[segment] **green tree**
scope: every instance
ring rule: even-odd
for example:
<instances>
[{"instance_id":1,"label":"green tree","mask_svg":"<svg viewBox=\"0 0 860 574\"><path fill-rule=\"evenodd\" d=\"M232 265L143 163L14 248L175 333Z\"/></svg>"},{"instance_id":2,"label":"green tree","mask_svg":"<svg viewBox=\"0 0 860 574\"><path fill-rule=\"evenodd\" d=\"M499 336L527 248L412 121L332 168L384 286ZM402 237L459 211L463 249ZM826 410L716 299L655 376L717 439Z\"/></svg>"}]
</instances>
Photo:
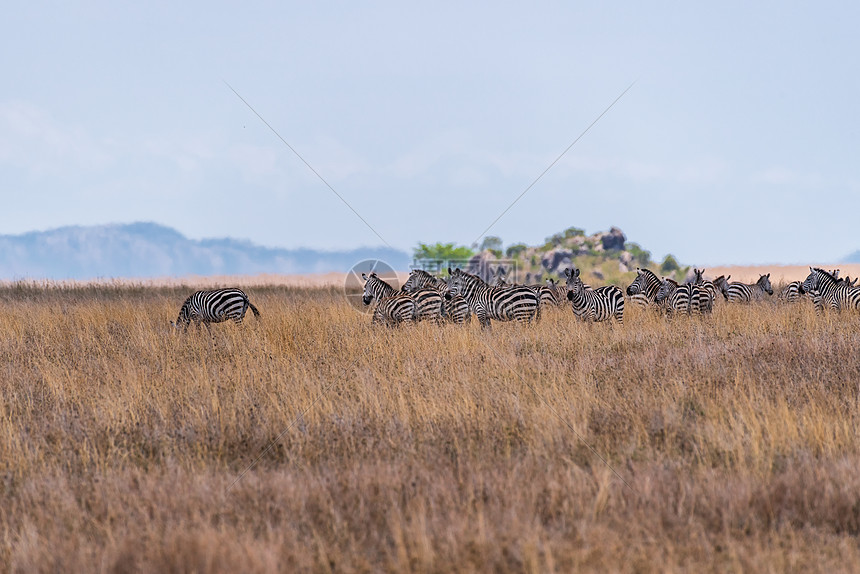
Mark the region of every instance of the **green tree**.
<instances>
[{"instance_id":1,"label":"green tree","mask_svg":"<svg viewBox=\"0 0 860 574\"><path fill-rule=\"evenodd\" d=\"M585 230L575 227L570 227L564 231L564 238L569 238L583 236L585 235Z\"/></svg>"},{"instance_id":2,"label":"green tree","mask_svg":"<svg viewBox=\"0 0 860 574\"><path fill-rule=\"evenodd\" d=\"M665 257L661 265L660 270L662 274L667 275L680 269L680 266L674 256L668 253Z\"/></svg>"},{"instance_id":3,"label":"green tree","mask_svg":"<svg viewBox=\"0 0 860 574\"><path fill-rule=\"evenodd\" d=\"M625 249L632 255L635 262L641 267L647 267L651 262L651 254L649 251L642 249L640 245L636 243L629 242L625 244Z\"/></svg>"},{"instance_id":4,"label":"green tree","mask_svg":"<svg viewBox=\"0 0 860 574\"><path fill-rule=\"evenodd\" d=\"M474 255L474 251L464 246L457 246L453 243L444 243L438 242L434 244L419 243L417 247L413 249L413 255L414 259L449 260L469 259Z\"/></svg>"},{"instance_id":5,"label":"green tree","mask_svg":"<svg viewBox=\"0 0 860 574\"><path fill-rule=\"evenodd\" d=\"M527 245L523 243L518 243L508 247L505 253L508 258L514 259L518 258L521 253L528 249Z\"/></svg>"},{"instance_id":6,"label":"green tree","mask_svg":"<svg viewBox=\"0 0 860 574\"><path fill-rule=\"evenodd\" d=\"M485 236L480 246L479 251L488 250L501 252L503 245L502 239L496 236Z\"/></svg>"}]
</instances>

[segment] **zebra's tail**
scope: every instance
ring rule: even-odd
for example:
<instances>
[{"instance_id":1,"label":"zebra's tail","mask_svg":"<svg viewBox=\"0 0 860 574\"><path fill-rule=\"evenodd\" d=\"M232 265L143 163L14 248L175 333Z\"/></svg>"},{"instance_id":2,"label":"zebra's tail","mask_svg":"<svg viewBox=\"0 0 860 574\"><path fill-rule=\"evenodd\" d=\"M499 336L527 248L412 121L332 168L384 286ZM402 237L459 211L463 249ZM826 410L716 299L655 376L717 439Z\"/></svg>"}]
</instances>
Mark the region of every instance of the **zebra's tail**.
<instances>
[{"instance_id":1,"label":"zebra's tail","mask_svg":"<svg viewBox=\"0 0 860 574\"><path fill-rule=\"evenodd\" d=\"M539 291L537 294L537 305L536 307L534 319L536 323L540 321L541 317L541 308L543 303Z\"/></svg>"},{"instance_id":2,"label":"zebra's tail","mask_svg":"<svg viewBox=\"0 0 860 574\"><path fill-rule=\"evenodd\" d=\"M260 318L260 314L257 308L248 300L248 305L251 310L256 318Z\"/></svg>"}]
</instances>

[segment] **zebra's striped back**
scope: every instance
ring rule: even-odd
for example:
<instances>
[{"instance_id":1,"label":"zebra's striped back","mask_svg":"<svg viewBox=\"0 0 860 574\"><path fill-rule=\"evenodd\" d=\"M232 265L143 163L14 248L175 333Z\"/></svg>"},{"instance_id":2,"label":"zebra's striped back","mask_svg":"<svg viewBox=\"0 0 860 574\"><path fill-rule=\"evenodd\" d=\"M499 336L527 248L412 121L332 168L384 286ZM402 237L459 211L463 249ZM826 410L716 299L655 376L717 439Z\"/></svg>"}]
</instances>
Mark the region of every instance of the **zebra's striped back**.
<instances>
[{"instance_id":1,"label":"zebra's striped back","mask_svg":"<svg viewBox=\"0 0 860 574\"><path fill-rule=\"evenodd\" d=\"M208 327L208 323L217 323L232 319L236 324L241 324L247 309L251 309L256 318L261 315L243 291L237 288L227 288L215 290L197 291L188 297L181 307L178 318L173 325L177 328L184 327L186 331L192 321L198 324L198 328L201 323Z\"/></svg>"},{"instance_id":2,"label":"zebra's striped back","mask_svg":"<svg viewBox=\"0 0 860 574\"><path fill-rule=\"evenodd\" d=\"M406 294L412 298L415 304L415 320L419 321L427 319L437 321L442 321L442 312L443 296L437 289L430 287L426 287Z\"/></svg>"},{"instance_id":3,"label":"zebra's striped back","mask_svg":"<svg viewBox=\"0 0 860 574\"><path fill-rule=\"evenodd\" d=\"M772 296L773 292L768 273L760 276L759 280L754 284L748 284L736 282L728 283L724 291L724 295L729 302L736 303L749 303L754 300L759 300L763 298L765 293Z\"/></svg>"},{"instance_id":4,"label":"zebra's striped back","mask_svg":"<svg viewBox=\"0 0 860 574\"><path fill-rule=\"evenodd\" d=\"M490 327L490 320L508 321L510 320L525 321L540 320L540 308L538 295L531 289L525 286L491 287L477 276L464 272L458 268L452 271L449 267L450 283L449 297L460 295L467 301L473 313L477 316L483 328Z\"/></svg>"},{"instance_id":5,"label":"zebra's striped back","mask_svg":"<svg viewBox=\"0 0 860 574\"><path fill-rule=\"evenodd\" d=\"M705 286L692 283L681 285L671 279L665 278L654 301L671 317L676 314L708 314L712 312L714 299L713 292Z\"/></svg>"},{"instance_id":6,"label":"zebra's striped back","mask_svg":"<svg viewBox=\"0 0 860 574\"><path fill-rule=\"evenodd\" d=\"M564 292L565 289L558 282L551 278L548 278L545 285L539 287L538 292L541 305L546 306L548 305L558 307L562 305L565 297Z\"/></svg>"},{"instance_id":7,"label":"zebra's striped back","mask_svg":"<svg viewBox=\"0 0 860 574\"><path fill-rule=\"evenodd\" d=\"M470 322L471 318L471 310L467 301L461 296L457 295L448 300L443 300L442 313L443 317L456 324L464 324Z\"/></svg>"},{"instance_id":8,"label":"zebra's striped back","mask_svg":"<svg viewBox=\"0 0 860 574\"><path fill-rule=\"evenodd\" d=\"M800 290L801 281L792 281L785 286L780 292L778 296L780 300L790 303L796 302L801 300L803 296Z\"/></svg>"},{"instance_id":9,"label":"zebra's striped back","mask_svg":"<svg viewBox=\"0 0 860 574\"><path fill-rule=\"evenodd\" d=\"M567 267L564 272L566 277L567 297L571 302L575 316L583 321L600 322L614 318L619 324L623 324L624 299L622 291L614 285L605 286L594 290L585 287L580 277L580 270L575 268L573 272Z\"/></svg>"},{"instance_id":10,"label":"zebra's striped back","mask_svg":"<svg viewBox=\"0 0 860 574\"><path fill-rule=\"evenodd\" d=\"M648 307L655 303L656 296L661 286L661 281L654 272L647 269L637 268L637 277L626 289L627 295L631 297L631 301L643 307Z\"/></svg>"},{"instance_id":11,"label":"zebra's striped back","mask_svg":"<svg viewBox=\"0 0 860 574\"><path fill-rule=\"evenodd\" d=\"M408 294L395 294L395 295L381 299L374 309L371 323L375 325L382 324L390 327L398 325L405 322L412 322L415 317L416 304Z\"/></svg>"}]
</instances>

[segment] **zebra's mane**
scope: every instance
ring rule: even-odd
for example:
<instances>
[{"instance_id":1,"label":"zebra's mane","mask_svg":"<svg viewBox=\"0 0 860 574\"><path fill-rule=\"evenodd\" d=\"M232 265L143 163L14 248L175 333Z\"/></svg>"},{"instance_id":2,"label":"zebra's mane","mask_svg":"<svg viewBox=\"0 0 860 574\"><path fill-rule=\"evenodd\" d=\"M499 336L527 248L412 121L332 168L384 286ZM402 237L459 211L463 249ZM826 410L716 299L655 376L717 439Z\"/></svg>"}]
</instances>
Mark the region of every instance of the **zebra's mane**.
<instances>
[{"instance_id":1,"label":"zebra's mane","mask_svg":"<svg viewBox=\"0 0 860 574\"><path fill-rule=\"evenodd\" d=\"M660 279L659 276L654 272L649 269L645 268L637 268L637 271L648 276L655 278L659 283Z\"/></svg>"},{"instance_id":2,"label":"zebra's mane","mask_svg":"<svg viewBox=\"0 0 860 574\"><path fill-rule=\"evenodd\" d=\"M396 289L377 275L376 272L372 272L370 276L369 275L369 280L372 278L383 285L383 287L391 290L395 292L399 292Z\"/></svg>"},{"instance_id":3,"label":"zebra's mane","mask_svg":"<svg viewBox=\"0 0 860 574\"><path fill-rule=\"evenodd\" d=\"M830 282L835 283L839 281L837 277L831 273L823 269L815 267L817 268L813 268L813 271L817 272L820 278L824 278Z\"/></svg>"},{"instance_id":4,"label":"zebra's mane","mask_svg":"<svg viewBox=\"0 0 860 574\"><path fill-rule=\"evenodd\" d=\"M475 280L481 283L481 284L488 285L482 278L477 275L468 273L468 272L461 270L459 270L460 274L466 278Z\"/></svg>"}]
</instances>

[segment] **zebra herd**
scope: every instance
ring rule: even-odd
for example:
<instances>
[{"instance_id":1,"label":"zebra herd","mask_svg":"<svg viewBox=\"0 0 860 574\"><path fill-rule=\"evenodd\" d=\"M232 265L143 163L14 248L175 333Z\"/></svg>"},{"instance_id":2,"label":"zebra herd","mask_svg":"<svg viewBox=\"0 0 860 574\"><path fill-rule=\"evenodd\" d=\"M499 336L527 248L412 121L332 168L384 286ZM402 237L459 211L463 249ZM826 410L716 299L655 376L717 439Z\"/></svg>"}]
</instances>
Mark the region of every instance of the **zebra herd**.
<instances>
[{"instance_id":1,"label":"zebra herd","mask_svg":"<svg viewBox=\"0 0 860 574\"><path fill-rule=\"evenodd\" d=\"M402 323L426 320L468 323L474 314L483 328L489 328L492 321L536 322L540 320L542 307L562 306L567 298L577 319L590 322L613 320L623 324L625 299L621 289L613 285L594 288L582 282L580 269L564 269L565 285L548 278L546 285L528 285L508 284L503 274L498 274L492 286L479 277L450 267L447 279L436 277L423 270L413 270L399 292L375 274L361 274L365 282L362 300L366 306L376 302L372 316L372 324L396 325ZM719 295L728 303L750 303L774 294L769 274L762 275L754 285L729 281L730 277L720 276L712 281L704 280L704 269L695 269L692 282L681 284L670 278L661 278L648 269L637 269L637 276L625 291L632 302L640 306L654 308L671 317L677 315L706 315L712 312ZM839 272L810 267L810 273L804 281L792 281L777 295L782 301L793 302L809 298L817 311L860 310L860 286L856 285L857 279L838 278ZM183 303L176 321L170 324L176 328L187 330L190 324L205 325L231 320L240 325L248 308L257 318L261 315L244 292L237 288L193 292Z\"/></svg>"},{"instance_id":2,"label":"zebra herd","mask_svg":"<svg viewBox=\"0 0 860 574\"><path fill-rule=\"evenodd\" d=\"M521 285L508 283L503 273L498 273L492 286L479 277L460 270L448 268L448 279L436 277L423 270L413 270L400 292L372 274L362 276L365 281L363 300L367 306L376 300L372 323L390 325L426 319L466 323L474 313L482 327L489 328L492 320L528 322L539 321L542 307L561 306L565 298L569 301L575 316L582 321L595 322L611 320L623 324L625 299L621 289L613 285L594 288L582 282L580 269L564 269L566 281L563 286L551 279L544 285ZM694 269L694 278L688 283L680 283L670 278L661 278L648 269L637 269L637 276L625 291L632 302L642 307L655 309L670 317L678 315L709 315L719 299L731 304L748 304L774 294L769 273L761 275L755 283L730 282L731 276L721 276L711 281L704 279L704 269ZM830 272L811 267L807 280L789 283L777 297L792 303L805 297L812 300L818 312L825 310L860 309L860 288L850 278L838 279L838 270Z\"/></svg>"}]
</instances>

